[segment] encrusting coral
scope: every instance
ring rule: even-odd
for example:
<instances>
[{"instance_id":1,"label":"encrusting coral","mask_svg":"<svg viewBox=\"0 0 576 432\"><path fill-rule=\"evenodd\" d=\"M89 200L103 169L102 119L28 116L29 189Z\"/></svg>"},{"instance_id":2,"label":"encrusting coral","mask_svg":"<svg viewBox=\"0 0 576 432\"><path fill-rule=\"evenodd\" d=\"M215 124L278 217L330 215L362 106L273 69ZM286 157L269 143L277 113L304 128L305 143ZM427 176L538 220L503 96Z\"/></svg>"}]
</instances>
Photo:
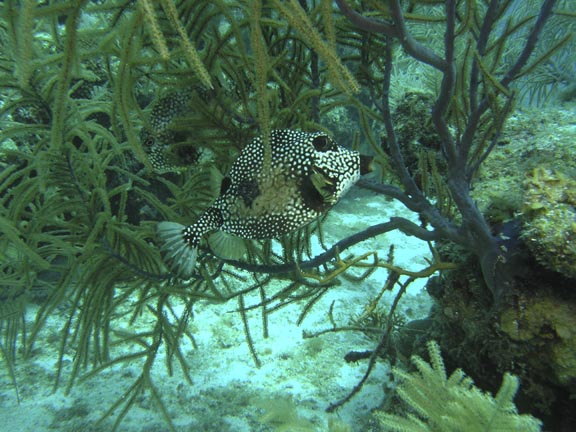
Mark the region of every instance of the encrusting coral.
<instances>
[{"instance_id":1,"label":"encrusting coral","mask_svg":"<svg viewBox=\"0 0 576 432\"><path fill-rule=\"evenodd\" d=\"M537 374L548 377L554 384L566 386L573 389L573 384L576 380L576 321L573 304L552 296L539 295L529 299L524 299L521 313L511 308L503 312L500 318L500 328L509 338L532 348L532 355L525 357L534 377Z\"/></svg>"},{"instance_id":2,"label":"encrusting coral","mask_svg":"<svg viewBox=\"0 0 576 432\"><path fill-rule=\"evenodd\" d=\"M549 269L563 274L568 277L576 277L576 179L569 176L559 171L542 166L538 166L531 171L527 173L524 185L524 203L523 207L524 229L524 240L538 262Z\"/></svg>"}]
</instances>

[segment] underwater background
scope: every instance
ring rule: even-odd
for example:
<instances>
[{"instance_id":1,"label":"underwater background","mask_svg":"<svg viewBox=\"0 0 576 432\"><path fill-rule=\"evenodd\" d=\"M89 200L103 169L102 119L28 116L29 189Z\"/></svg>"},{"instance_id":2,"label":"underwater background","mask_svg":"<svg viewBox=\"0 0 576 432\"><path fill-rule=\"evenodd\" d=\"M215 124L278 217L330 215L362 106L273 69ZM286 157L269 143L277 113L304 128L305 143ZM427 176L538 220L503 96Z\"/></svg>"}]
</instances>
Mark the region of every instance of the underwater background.
<instances>
[{"instance_id":1,"label":"underwater background","mask_svg":"<svg viewBox=\"0 0 576 432\"><path fill-rule=\"evenodd\" d=\"M202 1L150 0L19 1L0 2L0 431L570 431L576 428L576 111L574 40L576 3L566 0L331 1L325 0ZM313 191L318 218L286 234L257 239L215 235L202 237L192 277L176 273L155 229L164 220L192 226L228 189L230 171L253 138L261 137L260 178L275 168L273 129L324 133L342 147L370 158L372 169L342 197L336 192L339 179L320 169L295 174ZM264 196L273 208L284 195L243 183L240 198L249 203Z\"/></svg>"}]
</instances>

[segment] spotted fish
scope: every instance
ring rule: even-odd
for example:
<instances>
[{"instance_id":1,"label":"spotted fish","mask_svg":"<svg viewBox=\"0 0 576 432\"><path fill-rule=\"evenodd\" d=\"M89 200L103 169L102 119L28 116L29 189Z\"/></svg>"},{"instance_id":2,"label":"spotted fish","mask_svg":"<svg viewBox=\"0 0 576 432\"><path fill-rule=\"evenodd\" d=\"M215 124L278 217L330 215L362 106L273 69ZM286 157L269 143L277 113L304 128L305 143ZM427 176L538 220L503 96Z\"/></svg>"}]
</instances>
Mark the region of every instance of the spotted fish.
<instances>
[{"instance_id":1,"label":"spotted fish","mask_svg":"<svg viewBox=\"0 0 576 432\"><path fill-rule=\"evenodd\" d=\"M172 93L162 97L154 104L147 120L147 124L140 134L140 142L153 168L156 173L177 172L188 168L191 164L195 164L200 159L202 150L187 141L187 134L176 127L178 119L189 112L189 107L194 90L186 88L178 92Z\"/></svg>"},{"instance_id":2,"label":"spotted fish","mask_svg":"<svg viewBox=\"0 0 576 432\"><path fill-rule=\"evenodd\" d=\"M370 171L371 158L337 145L329 136L321 132L310 133L293 130L273 130L270 139L271 154L270 169L263 172L264 144L260 137L256 138L246 146L232 166L230 173L222 182L221 193L212 206L205 211L195 224L187 226L172 222L159 222L157 232L162 244L162 249L174 272L183 277L189 277L193 274L200 240L210 232L218 230L246 239L260 239L277 238L309 223L332 207L362 175Z\"/></svg>"}]
</instances>

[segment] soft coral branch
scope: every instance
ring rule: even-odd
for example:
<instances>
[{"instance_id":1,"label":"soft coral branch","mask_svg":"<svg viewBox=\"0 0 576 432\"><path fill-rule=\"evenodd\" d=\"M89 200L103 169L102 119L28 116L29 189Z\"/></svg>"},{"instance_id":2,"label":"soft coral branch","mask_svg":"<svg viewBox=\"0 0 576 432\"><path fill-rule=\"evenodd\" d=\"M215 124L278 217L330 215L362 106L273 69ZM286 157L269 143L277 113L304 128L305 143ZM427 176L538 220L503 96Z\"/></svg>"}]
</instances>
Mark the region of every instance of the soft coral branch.
<instances>
[{"instance_id":1,"label":"soft coral branch","mask_svg":"<svg viewBox=\"0 0 576 432\"><path fill-rule=\"evenodd\" d=\"M436 236L458 243L477 256L487 285L496 300L508 289L512 281L506 266L507 259L505 251L500 248L498 238L493 235L489 226L470 194L470 185L473 175L492 150L495 142L504 125L504 119L494 119L494 137L486 149L474 158L471 151L477 140L482 120L491 107L491 97L485 90L478 61L485 53L488 42L499 18L503 16L505 9L500 1L494 0L489 2L475 38L475 51L477 55L469 72L457 70L455 54L456 29L456 0L446 0L445 8L444 51L441 55L416 40L407 27L399 0L392 0L388 3L390 12L389 22L366 17L354 10L343 0L335 0L342 14L364 31L381 33L388 36L389 42L386 51L381 112L387 135L386 142L403 188L401 193L395 188L387 189L389 195L401 200L408 208L419 212L432 227ZM398 141L390 112L389 95L391 72L393 61L391 39L397 39L406 53L418 61L430 65L442 73L442 81L440 91L431 113L432 120L435 129L440 138L442 153L447 165L447 177L446 181L461 217L458 222L444 216L426 196L412 176L403 158L401 145ZM506 89L521 72L535 48L545 23L551 15L555 0L545 0L515 62L505 71L497 84ZM463 130L459 132L450 127L448 118L458 78L467 80L468 90L466 121ZM492 114L505 118L511 108L511 95L505 94L508 99L501 111ZM458 72L469 75L457 77Z\"/></svg>"}]
</instances>

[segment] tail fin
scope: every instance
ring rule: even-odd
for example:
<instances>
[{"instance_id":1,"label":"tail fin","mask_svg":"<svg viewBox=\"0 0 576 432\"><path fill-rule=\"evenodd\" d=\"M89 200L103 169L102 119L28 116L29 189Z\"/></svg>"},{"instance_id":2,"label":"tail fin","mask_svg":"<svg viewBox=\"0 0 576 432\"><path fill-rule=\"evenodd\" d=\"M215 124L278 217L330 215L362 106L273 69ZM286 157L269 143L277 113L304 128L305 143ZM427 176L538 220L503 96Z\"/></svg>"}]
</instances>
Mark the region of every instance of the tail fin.
<instances>
[{"instance_id":1,"label":"tail fin","mask_svg":"<svg viewBox=\"0 0 576 432\"><path fill-rule=\"evenodd\" d=\"M186 241L184 234L185 226L174 222L160 222L157 226L157 233L162 243L161 249L170 266L170 269L179 276L185 279L189 279L194 272L198 251L196 246Z\"/></svg>"}]
</instances>

